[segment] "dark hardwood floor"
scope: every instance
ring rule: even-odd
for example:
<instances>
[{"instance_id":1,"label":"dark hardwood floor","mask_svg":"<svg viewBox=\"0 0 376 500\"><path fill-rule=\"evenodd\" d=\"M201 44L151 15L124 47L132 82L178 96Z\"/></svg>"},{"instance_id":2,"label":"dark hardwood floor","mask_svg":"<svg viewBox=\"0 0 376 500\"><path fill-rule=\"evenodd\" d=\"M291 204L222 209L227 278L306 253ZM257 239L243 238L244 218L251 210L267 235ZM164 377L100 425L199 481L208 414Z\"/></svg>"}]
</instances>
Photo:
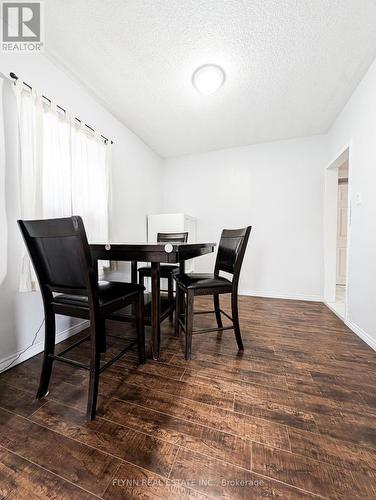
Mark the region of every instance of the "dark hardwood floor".
<instances>
[{"instance_id":1,"label":"dark hardwood floor","mask_svg":"<svg viewBox=\"0 0 376 500\"><path fill-rule=\"evenodd\" d=\"M183 338L175 339L168 319L162 326L162 358L138 367L136 353L130 353L102 374L97 419L89 424L84 421L87 391L87 372L55 362L49 396L38 402L34 399L39 376L41 354L0 375L0 497L17 499L50 498L174 498L216 498L241 499L275 497L284 499L323 498L376 499L376 354L321 303L242 297L240 301L240 316L245 349L244 354L238 354L233 333L205 334L193 337L193 361L185 362ZM108 329L125 335L132 334L132 326L108 322ZM83 342L72 355L78 360L87 359L89 344ZM198 327L215 326L215 317L195 316ZM204 297L196 300L199 308L213 308ZM119 348L113 338L107 355ZM70 338L58 346L58 350L74 340Z\"/></svg>"}]
</instances>

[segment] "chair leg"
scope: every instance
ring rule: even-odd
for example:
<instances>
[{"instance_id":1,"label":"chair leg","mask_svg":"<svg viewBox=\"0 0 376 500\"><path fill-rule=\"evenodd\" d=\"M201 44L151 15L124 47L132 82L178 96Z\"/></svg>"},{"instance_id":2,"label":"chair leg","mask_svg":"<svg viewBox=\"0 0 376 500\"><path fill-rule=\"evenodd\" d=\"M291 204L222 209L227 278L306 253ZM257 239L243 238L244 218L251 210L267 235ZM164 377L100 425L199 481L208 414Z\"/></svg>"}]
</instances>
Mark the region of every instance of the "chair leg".
<instances>
[{"instance_id":1,"label":"chair leg","mask_svg":"<svg viewBox=\"0 0 376 500\"><path fill-rule=\"evenodd\" d=\"M219 294L215 294L214 296L213 294L214 307L216 318L218 328L222 328L223 326L222 320L221 318L220 307L219 298Z\"/></svg>"},{"instance_id":2,"label":"chair leg","mask_svg":"<svg viewBox=\"0 0 376 500\"><path fill-rule=\"evenodd\" d=\"M45 340L44 355L42 369L41 373L39 386L36 397L38 399L40 399L47 395L52 370L53 360L48 356L54 354L55 344L56 328L55 319L55 315L52 311L45 313Z\"/></svg>"},{"instance_id":3,"label":"chair leg","mask_svg":"<svg viewBox=\"0 0 376 500\"><path fill-rule=\"evenodd\" d=\"M185 360L190 360L192 356L192 333L193 329L194 309L194 292L189 290L187 294L186 318L185 327L186 331Z\"/></svg>"},{"instance_id":4,"label":"chair leg","mask_svg":"<svg viewBox=\"0 0 376 500\"><path fill-rule=\"evenodd\" d=\"M173 292L173 278L171 274L168 278L168 299L172 301L174 297ZM172 324L173 321L173 311L171 311L169 315L169 319Z\"/></svg>"},{"instance_id":5,"label":"chair leg","mask_svg":"<svg viewBox=\"0 0 376 500\"><path fill-rule=\"evenodd\" d=\"M238 310L238 294L234 292L231 295L232 314L234 330L235 335L238 347L239 350L243 351L244 349L243 343L242 341L239 323Z\"/></svg>"},{"instance_id":6,"label":"chair leg","mask_svg":"<svg viewBox=\"0 0 376 500\"><path fill-rule=\"evenodd\" d=\"M98 391L99 382L100 366L100 349L98 339L98 325L94 320L91 326L91 350L90 371L89 386L87 406L86 420L89 422L95 419Z\"/></svg>"},{"instance_id":7,"label":"chair leg","mask_svg":"<svg viewBox=\"0 0 376 500\"><path fill-rule=\"evenodd\" d=\"M136 322L137 334L138 348L139 364L144 364L146 359L145 350L145 339L144 316L144 294L142 293L137 300L136 307Z\"/></svg>"},{"instance_id":8,"label":"chair leg","mask_svg":"<svg viewBox=\"0 0 376 500\"><path fill-rule=\"evenodd\" d=\"M175 337L179 337L180 332L180 328L179 319L181 314L182 308L182 302L183 294L179 286L176 287L175 306Z\"/></svg>"}]
</instances>

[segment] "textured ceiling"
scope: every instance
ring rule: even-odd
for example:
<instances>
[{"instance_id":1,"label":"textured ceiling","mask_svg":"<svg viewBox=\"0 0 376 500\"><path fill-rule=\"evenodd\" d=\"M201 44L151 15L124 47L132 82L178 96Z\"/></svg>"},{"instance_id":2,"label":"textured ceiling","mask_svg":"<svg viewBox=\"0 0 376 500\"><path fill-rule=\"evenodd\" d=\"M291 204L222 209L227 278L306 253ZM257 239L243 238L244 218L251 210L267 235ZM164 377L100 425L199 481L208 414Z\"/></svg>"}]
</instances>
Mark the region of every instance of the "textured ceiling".
<instances>
[{"instance_id":1,"label":"textured ceiling","mask_svg":"<svg viewBox=\"0 0 376 500\"><path fill-rule=\"evenodd\" d=\"M94 92L118 118L163 157L192 153L326 132L348 99L376 55L376 0L97 0L46 0L46 49ZM226 72L225 84L218 93L208 96L199 94L190 81L196 67L206 63L220 64Z\"/></svg>"}]
</instances>

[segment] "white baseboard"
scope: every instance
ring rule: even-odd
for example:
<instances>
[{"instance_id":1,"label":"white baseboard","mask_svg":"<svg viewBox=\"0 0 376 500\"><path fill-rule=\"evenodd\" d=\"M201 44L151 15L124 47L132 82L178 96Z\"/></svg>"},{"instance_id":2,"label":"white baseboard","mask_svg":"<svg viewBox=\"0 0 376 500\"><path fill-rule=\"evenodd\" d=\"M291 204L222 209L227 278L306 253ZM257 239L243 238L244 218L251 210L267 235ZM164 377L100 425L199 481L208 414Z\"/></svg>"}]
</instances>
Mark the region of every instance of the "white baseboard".
<instances>
[{"instance_id":1,"label":"white baseboard","mask_svg":"<svg viewBox=\"0 0 376 500\"><path fill-rule=\"evenodd\" d=\"M323 297L318 295L293 294L287 294L279 292L269 291L240 290L238 295L252 296L266 298L273 298L293 300L312 301L319 302L323 302Z\"/></svg>"},{"instance_id":2,"label":"white baseboard","mask_svg":"<svg viewBox=\"0 0 376 500\"><path fill-rule=\"evenodd\" d=\"M7 357L0 360L0 372L4 370L8 365L12 364L9 368L13 367L34 356L38 354L44 350L44 339L43 339L28 349L23 353L19 357L19 353L23 351L23 349ZM90 323L86 320L85 320L61 332L56 335L56 344L57 344L70 337L78 333L88 327Z\"/></svg>"},{"instance_id":3,"label":"white baseboard","mask_svg":"<svg viewBox=\"0 0 376 500\"><path fill-rule=\"evenodd\" d=\"M349 319L347 317L343 317L341 313L336 309L334 303L325 302L325 304L339 319L359 337L368 345L374 350L376 351L376 340L369 335L364 330Z\"/></svg>"},{"instance_id":4,"label":"white baseboard","mask_svg":"<svg viewBox=\"0 0 376 500\"><path fill-rule=\"evenodd\" d=\"M374 350L376 351L376 340L373 338L368 334L361 328L350 320L346 319L344 322L350 329L366 343Z\"/></svg>"},{"instance_id":5,"label":"white baseboard","mask_svg":"<svg viewBox=\"0 0 376 500\"><path fill-rule=\"evenodd\" d=\"M340 319L345 323L345 318L343 314L336 308L336 306L335 302L328 302L324 301L324 304Z\"/></svg>"}]
</instances>

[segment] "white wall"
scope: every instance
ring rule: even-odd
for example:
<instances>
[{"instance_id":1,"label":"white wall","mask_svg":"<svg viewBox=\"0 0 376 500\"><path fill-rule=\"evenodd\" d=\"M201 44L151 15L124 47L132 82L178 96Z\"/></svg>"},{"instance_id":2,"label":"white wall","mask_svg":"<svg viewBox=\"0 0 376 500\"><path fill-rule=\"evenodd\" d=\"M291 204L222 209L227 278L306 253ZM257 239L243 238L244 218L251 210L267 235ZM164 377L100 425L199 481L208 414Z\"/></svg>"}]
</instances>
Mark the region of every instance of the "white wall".
<instances>
[{"instance_id":1,"label":"white wall","mask_svg":"<svg viewBox=\"0 0 376 500\"><path fill-rule=\"evenodd\" d=\"M165 212L185 212L198 218L198 241L218 241L222 228L234 228L249 225L253 227L240 281L240 293L267 296L321 300L323 293L323 222L324 166L326 161L326 136L316 136L301 139L290 140L179 157L163 161L163 208ZM200 271L211 271L214 263L214 255L198 258L194 268Z\"/></svg>"},{"instance_id":2,"label":"white wall","mask_svg":"<svg viewBox=\"0 0 376 500\"><path fill-rule=\"evenodd\" d=\"M348 268L348 290L347 321L349 325L371 345L376 349L376 188L376 61L375 61L330 130L328 136L331 162L350 144L349 157L349 193L351 205L351 221L349 239ZM355 202L355 193L361 193L362 202L359 206Z\"/></svg>"},{"instance_id":3,"label":"white wall","mask_svg":"<svg viewBox=\"0 0 376 500\"><path fill-rule=\"evenodd\" d=\"M0 61L0 72L7 76L12 71L64 107L114 141L113 152L113 210L118 216L112 219L111 236L114 241L141 241L146 239L146 214L160 211L161 200L160 177L160 158L127 128L118 121L79 84L50 60L41 55L10 55L2 54ZM23 246L16 221L19 216L17 162L17 129L15 101L10 83L6 82L4 86L3 99L5 126L5 146L6 161L0 173L0 188L4 187L1 191L0 222L0 241L7 241L6 251L2 245L0 269L7 270L0 275L0 370L13 359L15 355L29 345L43 318L43 311L39 293L19 294L18 289L20 257ZM42 350L43 329L38 336L36 348L28 351L21 358L21 360ZM58 332L63 332L71 327L74 322L68 318L58 318ZM6 213L1 208L5 205Z\"/></svg>"}]
</instances>

